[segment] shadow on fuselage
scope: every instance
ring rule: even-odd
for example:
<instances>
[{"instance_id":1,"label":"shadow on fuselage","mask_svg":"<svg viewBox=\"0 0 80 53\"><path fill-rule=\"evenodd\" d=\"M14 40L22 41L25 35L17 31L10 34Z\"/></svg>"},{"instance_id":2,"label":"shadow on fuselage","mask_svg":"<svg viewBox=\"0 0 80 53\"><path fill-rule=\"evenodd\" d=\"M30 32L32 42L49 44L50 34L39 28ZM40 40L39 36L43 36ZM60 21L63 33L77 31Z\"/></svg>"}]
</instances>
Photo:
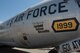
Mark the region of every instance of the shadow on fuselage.
<instances>
[{"instance_id":1,"label":"shadow on fuselage","mask_svg":"<svg viewBox=\"0 0 80 53\"><path fill-rule=\"evenodd\" d=\"M18 50L13 49L9 47L0 47L0 53L28 53L30 52L26 52Z\"/></svg>"}]
</instances>

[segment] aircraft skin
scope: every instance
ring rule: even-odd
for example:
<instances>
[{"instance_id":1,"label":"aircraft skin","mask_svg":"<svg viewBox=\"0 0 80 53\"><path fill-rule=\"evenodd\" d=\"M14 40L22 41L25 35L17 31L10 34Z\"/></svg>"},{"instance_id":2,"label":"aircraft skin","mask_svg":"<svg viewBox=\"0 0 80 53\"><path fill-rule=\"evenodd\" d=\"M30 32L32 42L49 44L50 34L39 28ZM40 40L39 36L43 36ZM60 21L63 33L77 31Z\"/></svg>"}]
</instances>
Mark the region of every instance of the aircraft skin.
<instances>
[{"instance_id":1,"label":"aircraft skin","mask_svg":"<svg viewBox=\"0 0 80 53\"><path fill-rule=\"evenodd\" d=\"M76 1L79 1L77 0L66 0L68 1L60 0L50 0L48 1L39 3L38 5L33 6L29 8L25 11L21 13L16 16L5 22L0 25L0 45L7 45L20 47L31 48L37 48L52 47L52 46L54 47L58 46L63 43L77 38L80 37L80 29L79 25L80 21L80 3Z\"/></svg>"}]
</instances>

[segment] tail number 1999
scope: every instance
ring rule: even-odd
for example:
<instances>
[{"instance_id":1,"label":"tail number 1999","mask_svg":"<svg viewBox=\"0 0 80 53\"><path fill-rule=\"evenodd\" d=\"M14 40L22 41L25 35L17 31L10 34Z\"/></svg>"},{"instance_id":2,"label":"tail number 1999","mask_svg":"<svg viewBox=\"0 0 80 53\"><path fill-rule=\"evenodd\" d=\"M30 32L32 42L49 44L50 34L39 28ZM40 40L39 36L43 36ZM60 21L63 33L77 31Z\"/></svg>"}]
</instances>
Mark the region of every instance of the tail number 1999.
<instances>
[{"instance_id":1,"label":"tail number 1999","mask_svg":"<svg viewBox=\"0 0 80 53\"><path fill-rule=\"evenodd\" d=\"M78 29L79 23L76 18L67 18L69 19L65 19L57 20L53 21L52 27L55 32L59 32L70 31L76 31Z\"/></svg>"},{"instance_id":2,"label":"tail number 1999","mask_svg":"<svg viewBox=\"0 0 80 53\"><path fill-rule=\"evenodd\" d=\"M66 23L58 23L57 25L57 29L61 29L66 28L64 29L68 28L72 28L72 22L67 22L69 23L64 22Z\"/></svg>"}]
</instances>

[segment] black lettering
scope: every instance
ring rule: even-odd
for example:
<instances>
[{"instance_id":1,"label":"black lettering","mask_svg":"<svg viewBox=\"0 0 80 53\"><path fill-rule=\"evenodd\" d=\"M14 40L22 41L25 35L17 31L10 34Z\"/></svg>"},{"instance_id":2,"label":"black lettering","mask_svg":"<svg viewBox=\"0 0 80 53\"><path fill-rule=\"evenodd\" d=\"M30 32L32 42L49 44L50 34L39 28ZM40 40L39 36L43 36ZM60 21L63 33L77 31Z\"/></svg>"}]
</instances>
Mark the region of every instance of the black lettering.
<instances>
[{"instance_id":1,"label":"black lettering","mask_svg":"<svg viewBox=\"0 0 80 53\"><path fill-rule=\"evenodd\" d=\"M78 42L78 43L80 47L80 39Z\"/></svg>"},{"instance_id":2,"label":"black lettering","mask_svg":"<svg viewBox=\"0 0 80 53\"><path fill-rule=\"evenodd\" d=\"M66 52L67 52L67 49L65 45L62 45L63 51Z\"/></svg>"},{"instance_id":3,"label":"black lettering","mask_svg":"<svg viewBox=\"0 0 80 53\"><path fill-rule=\"evenodd\" d=\"M17 16L14 21L14 23L17 22Z\"/></svg>"},{"instance_id":4,"label":"black lettering","mask_svg":"<svg viewBox=\"0 0 80 53\"><path fill-rule=\"evenodd\" d=\"M11 21L8 21L6 25L9 26L9 22Z\"/></svg>"},{"instance_id":5,"label":"black lettering","mask_svg":"<svg viewBox=\"0 0 80 53\"><path fill-rule=\"evenodd\" d=\"M69 28L72 28L72 22L69 22L68 25Z\"/></svg>"},{"instance_id":6,"label":"black lettering","mask_svg":"<svg viewBox=\"0 0 80 53\"><path fill-rule=\"evenodd\" d=\"M49 14L53 14L57 11L55 10L57 9L53 10L53 6L54 7L58 6L55 4L51 4L49 7ZM52 9L53 11L51 11Z\"/></svg>"},{"instance_id":7,"label":"black lettering","mask_svg":"<svg viewBox=\"0 0 80 53\"><path fill-rule=\"evenodd\" d=\"M66 2L60 2L59 5L58 9L59 7L59 13L68 12L68 9L64 9L66 10L62 9L66 7L64 4L66 4Z\"/></svg>"},{"instance_id":8,"label":"black lettering","mask_svg":"<svg viewBox=\"0 0 80 53\"><path fill-rule=\"evenodd\" d=\"M38 27L43 27L43 24L38 25L34 26L35 28Z\"/></svg>"},{"instance_id":9,"label":"black lettering","mask_svg":"<svg viewBox=\"0 0 80 53\"><path fill-rule=\"evenodd\" d=\"M36 28L37 31L44 30L44 28L41 28L40 27Z\"/></svg>"},{"instance_id":10,"label":"black lettering","mask_svg":"<svg viewBox=\"0 0 80 53\"><path fill-rule=\"evenodd\" d=\"M37 31L42 30L44 30L43 25L43 24L34 26L35 27Z\"/></svg>"},{"instance_id":11,"label":"black lettering","mask_svg":"<svg viewBox=\"0 0 80 53\"><path fill-rule=\"evenodd\" d=\"M18 20L19 16L17 16L14 21L15 22L13 23L18 22Z\"/></svg>"},{"instance_id":12,"label":"black lettering","mask_svg":"<svg viewBox=\"0 0 80 53\"><path fill-rule=\"evenodd\" d=\"M10 20L9 22L10 28L13 23L14 18Z\"/></svg>"},{"instance_id":13,"label":"black lettering","mask_svg":"<svg viewBox=\"0 0 80 53\"><path fill-rule=\"evenodd\" d=\"M77 49L78 48L77 41L73 41L75 42L72 42L74 50L75 49Z\"/></svg>"},{"instance_id":14,"label":"black lettering","mask_svg":"<svg viewBox=\"0 0 80 53\"><path fill-rule=\"evenodd\" d=\"M63 45L62 46L64 52L69 52L71 49L70 45L68 43Z\"/></svg>"},{"instance_id":15,"label":"black lettering","mask_svg":"<svg viewBox=\"0 0 80 53\"><path fill-rule=\"evenodd\" d=\"M65 26L62 28L67 28L67 23L62 24Z\"/></svg>"},{"instance_id":16,"label":"black lettering","mask_svg":"<svg viewBox=\"0 0 80 53\"><path fill-rule=\"evenodd\" d=\"M42 8L41 6L40 16L44 15L42 14L43 12L45 16L46 14L47 6L43 6Z\"/></svg>"},{"instance_id":17,"label":"black lettering","mask_svg":"<svg viewBox=\"0 0 80 53\"><path fill-rule=\"evenodd\" d=\"M62 29L63 28L63 24L62 23L58 23L60 24L57 24L58 29Z\"/></svg>"},{"instance_id":18,"label":"black lettering","mask_svg":"<svg viewBox=\"0 0 80 53\"><path fill-rule=\"evenodd\" d=\"M36 30L37 31L39 32L37 33L44 33L49 32L49 30L45 30L43 24L37 24L39 25L35 25L34 27Z\"/></svg>"},{"instance_id":19,"label":"black lettering","mask_svg":"<svg viewBox=\"0 0 80 53\"><path fill-rule=\"evenodd\" d=\"M10 19L7 24L9 27L10 25Z\"/></svg>"},{"instance_id":20,"label":"black lettering","mask_svg":"<svg viewBox=\"0 0 80 53\"><path fill-rule=\"evenodd\" d=\"M30 13L34 10L32 10L28 12L27 19L30 17L28 16L32 14Z\"/></svg>"},{"instance_id":21,"label":"black lettering","mask_svg":"<svg viewBox=\"0 0 80 53\"><path fill-rule=\"evenodd\" d=\"M23 19L24 13L19 16L20 21L24 20Z\"/></svg>"},{"instance_id":22,"label":"black lettering","mask_svg":"<svg viewBox=\"0 0 80 53\"><path fill-rule=\"evenodd\" d=\"M49 32L49 30L39 30L38 33L44 33Z\"/></svg>"},{"instance_id":23,"label":"black lettering","mask_svg":"<svg viewBox=\"0 0 80 53\"><path fill-rule=\"evenodd\" d=\"M17 22L20 21L19 18L19 17L18 15Z\"/></svg>"},{"instance_id":24,"label":"black lettering","mask_svg":"<svg viewBox=\"0 0 80 53\"><path fill-rule=\"evenodd\" d=\"M36 9L35 9L33 13L33 17L38 17L39 13L39 8L38 8Z\"/></svg>"},{"instance_id":25,"label":"black lettering","mask_svg":"<svg viewBox=\"0 0 80 53\"><path fill-rule=\"evenodd\" d=\"M22 14L21 15L16 17L14 21L14 23L20 21L24 20L23 19L24 13Z\"/></svg>"},{"instance_id":26,"label":"black lettering","mask_svg":"<svg viewBox=\"0 0 80 53\"><path fill-rule=\"evenodd\" d=\"M80 7L80 1L77 1L78 6Z\"/></svg>"}]
</instances>

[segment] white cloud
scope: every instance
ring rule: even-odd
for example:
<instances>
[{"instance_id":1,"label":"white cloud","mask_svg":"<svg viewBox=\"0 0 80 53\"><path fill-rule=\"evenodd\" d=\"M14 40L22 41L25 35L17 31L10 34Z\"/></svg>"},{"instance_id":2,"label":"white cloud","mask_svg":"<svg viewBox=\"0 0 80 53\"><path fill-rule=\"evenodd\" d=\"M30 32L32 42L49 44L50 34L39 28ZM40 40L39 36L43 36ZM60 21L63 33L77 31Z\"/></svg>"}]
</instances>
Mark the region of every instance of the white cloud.
<instances>
[{"instance_id":1,"label":"white cloud","mask_svg":"<svg viewBox=\"0 0 80 53\"><path fill-rule=\"evenodd\" d=\"M0 25L2 22L3 21L0 21Z\"/></svg>"}]
</instances>

